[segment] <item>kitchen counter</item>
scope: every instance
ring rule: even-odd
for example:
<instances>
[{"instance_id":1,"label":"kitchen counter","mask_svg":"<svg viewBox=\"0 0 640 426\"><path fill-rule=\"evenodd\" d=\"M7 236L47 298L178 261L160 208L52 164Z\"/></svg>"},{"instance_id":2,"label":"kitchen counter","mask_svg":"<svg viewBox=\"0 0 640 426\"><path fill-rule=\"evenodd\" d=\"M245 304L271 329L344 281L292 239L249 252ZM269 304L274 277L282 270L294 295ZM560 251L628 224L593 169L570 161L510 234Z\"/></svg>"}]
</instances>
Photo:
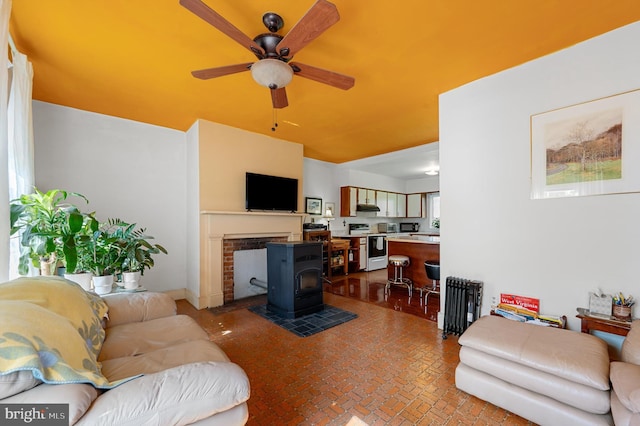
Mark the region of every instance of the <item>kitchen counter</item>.
<instances>
[{"instance_id":1,"label":"kitchen counter","mask_svg":"<svg viewBox=\"0 0 640 426\"><path fill-rule=\"evenodd\" d=\"M411 243L434 244L440 244L440 236L430 235L411 235L399 236L387 235L387 240L390 242L404 242Z\"/></svg>"},{"instance_id":2,"label":"kitchen counter","mask_svg":"<svg viewBox=\"0 0 640 426\"><path fill-rule=\"evenodd\" d=\"M433 284L431 280L427 277L424 265L425 261L435 262L439 263L440 259L440 251L439 236L409 235L411 236L387 237L389 255L404 255L410 257L410 265L406 267L404 273L406 277L412 280L415 288L431 288ZM389 274L389 278L393 278L393 268L388 268Z\"/></svg>"}]
</instances>

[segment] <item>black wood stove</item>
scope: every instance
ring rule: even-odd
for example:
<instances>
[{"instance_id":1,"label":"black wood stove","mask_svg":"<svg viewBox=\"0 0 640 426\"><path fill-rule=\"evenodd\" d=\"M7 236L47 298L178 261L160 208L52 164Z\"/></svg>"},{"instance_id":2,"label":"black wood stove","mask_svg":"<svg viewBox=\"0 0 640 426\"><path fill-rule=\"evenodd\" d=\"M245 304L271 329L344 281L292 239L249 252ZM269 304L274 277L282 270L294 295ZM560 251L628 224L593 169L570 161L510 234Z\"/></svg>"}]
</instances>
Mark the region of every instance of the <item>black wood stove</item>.
<instances>
[{"instance_id":1,"label":"black wood stove","mask_svg":"<svg viewBox=\"0 0 640 426\"><path fill-rule=\"evenodd\" d=\"M267 300L268 298L267 309L285 318L295 318L323 310L322 261L323 249L322 242L294 241L296 242L273 242L267 243L267 276L268 285Z\"/></svg>"}]
</instances>

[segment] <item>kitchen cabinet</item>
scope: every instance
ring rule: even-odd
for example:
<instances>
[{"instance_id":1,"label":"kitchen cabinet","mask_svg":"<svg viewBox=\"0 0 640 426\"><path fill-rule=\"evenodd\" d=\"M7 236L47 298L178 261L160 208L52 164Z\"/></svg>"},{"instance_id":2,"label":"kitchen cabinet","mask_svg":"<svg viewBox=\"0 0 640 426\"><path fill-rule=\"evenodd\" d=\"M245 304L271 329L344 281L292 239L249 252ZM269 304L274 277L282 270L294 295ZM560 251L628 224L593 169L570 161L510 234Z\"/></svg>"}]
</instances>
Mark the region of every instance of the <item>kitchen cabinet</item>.
<instances>
[{"instance_id":1,"label":"kitchen cabinet","mask_svg":"<svg viewBox=\"0 0 640 426\"><path fill-rule=\"evenodd\" d=\"M357 188L357 204L376 204L376 191L372 189L362 188Z\"/></svg>"},{"instance_id":2,"label":"kitchen cabinet","mask_svg":"<svg viewBox=\"0 0 640 426\"><path fill-rule=\"evenodd\" d=\"M397 193L388 193L387 198L387 204L386 217L398 217L397 206Z\"/></svg>"},{"instance_id":3,"label":"kitchen cabinet","mask_svg":"<svg viewBox=\"0 0 640 426\"><path fill-rule=\"evenodd\" d=\"M415 193L413 194L407 194L407 211L406 217L412 218L417 217L421 218L424 217L425 211L424 205L425 201L426 195L425 193Z\"/></svg>"},{"instance_id":4,"label":"kitchen cabinet","mask_svg":"<svg viewBox=\"0 0 640 426\"><path fill-rule=\"evenodd\" d=\"M353 217L357 216L357 204L375 204L380 208L380 212L377 213L377 217L404 218L408 217L415 218L425 217L426 211L425 207L426 193L405 194L357 187L346 186L341 188L340 207L340 217Z\"/></svg>"},{"instance_id":5,"label":"kitchen cabinet","mask_svg":"<svg viewBox=\"0 0 640 426\"><path fill-rule=\"evenodd\" d=\"M407 217L407 195L398 193L397 195L396 193L396 209L397 207L396 213L397 211L396 217L403 218Z\"/></svg>"},{"instance_id":6,"label":"kitchen cabinet","mask_svg":"<svg viewBox=\"0 0 640 426\"><path fill-rule=\"evenodd\" d=\"M340 208L340 217L355 217L357 213L356 207L357 205L357 196L358 188L354 187L341 187Z\"/></svg>"},{"instance_id":7,"label":"kitchen cabinet","mask_svg":"<svg viewBox=\"0 0 640 426\"><path fill-rule=\"evenodd\" d=\"M357 204L376 204L376 191L371 189L354 187L341 187L340 210L340 216L345 217L355 217L357 214Z\"/></svg>"},{"instance_id":8,"label":"kitchen cabinet","mask_svg":"<svg viewBox=\"0 0 640 426\"><path fill-rule=\"evenodd\" d=\"M382 191L376 191L376 204L380 210L377 214L378 217L388 217L389 215L388 207L387 202L389 193Z\"/></svg>"},{"instance_id":9,"label":"kitchen cabinet","mask_svg":"<svg viewBox=\"0 0 640 426\"><path fill-rule=\"evenodd\" d=\"M387 196L387 217L403 218L406 217L407 200L407 196L405 194L397 193L393 193L389 192Z\"/></svg>"}]
</instances>

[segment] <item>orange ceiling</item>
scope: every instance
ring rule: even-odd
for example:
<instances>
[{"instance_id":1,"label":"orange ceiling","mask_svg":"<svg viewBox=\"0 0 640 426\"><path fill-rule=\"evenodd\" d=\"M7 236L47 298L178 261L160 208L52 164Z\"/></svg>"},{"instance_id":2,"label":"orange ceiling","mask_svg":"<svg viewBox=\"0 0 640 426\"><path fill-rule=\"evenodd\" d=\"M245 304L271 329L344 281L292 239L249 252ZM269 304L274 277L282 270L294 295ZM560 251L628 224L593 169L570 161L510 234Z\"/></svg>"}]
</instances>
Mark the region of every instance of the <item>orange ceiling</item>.
<instances>
[{"instance_id":1,"label":"orange ceiling","mask_svg":"<svg viewBox=\"0 0 640 426\"><path fill-rule=\"evenodd\" d=\"M45 1L13 0L10 31L18 48L29 56L34 68L34 99L186 131L199 118L303 144L305 157L339 163L438 141L438 95L458 86L564 48L640 19L640 0L407 0L396 3L377 1L333 0L341 16L340 21L295 55L296 61L356 77L355 86L347 92L297 76L287 88L289 107L277 111L278 130L271 132L273 113L269 90L256 84L247 72L202 81L192 77L189 71L257 60L249 51L172 0L67 0ZM285 18L284 35L311 6L314 0L203 0L251 38L266 31L261 19L264 12L273 11Z\"/></svg>"}]
</instances>

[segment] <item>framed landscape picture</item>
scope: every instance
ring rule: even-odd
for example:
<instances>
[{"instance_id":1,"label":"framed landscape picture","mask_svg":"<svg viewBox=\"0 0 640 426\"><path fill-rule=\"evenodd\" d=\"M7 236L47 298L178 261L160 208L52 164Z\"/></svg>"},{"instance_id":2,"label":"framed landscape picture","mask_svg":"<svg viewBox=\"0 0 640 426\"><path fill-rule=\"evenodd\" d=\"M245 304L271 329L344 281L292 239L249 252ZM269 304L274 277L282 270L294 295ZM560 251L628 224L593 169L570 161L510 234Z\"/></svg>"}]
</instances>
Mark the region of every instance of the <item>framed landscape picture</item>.
<instances>
[{"instance_id":1,"label":"framed landscape picture","mask_svg":"<svg viewBox=\"0 0 640 426\"><path fill-rule=\"evenodd\" d=\"M640 191L640 89L531 116L531 198L535 199L623 193Z\"/></svg>"},{"instance_id":2,"label":"framed landscape picture","mask_svg":"<svg viewBox=\"0 0 640 426\"><path fill-rule=\"evenodd\" d=\"M306 204L306 208L305 212L309 214L316 215L321 215L322 213L322 199L318 198L305 197Z\"/></svg>"}]
</instances>

